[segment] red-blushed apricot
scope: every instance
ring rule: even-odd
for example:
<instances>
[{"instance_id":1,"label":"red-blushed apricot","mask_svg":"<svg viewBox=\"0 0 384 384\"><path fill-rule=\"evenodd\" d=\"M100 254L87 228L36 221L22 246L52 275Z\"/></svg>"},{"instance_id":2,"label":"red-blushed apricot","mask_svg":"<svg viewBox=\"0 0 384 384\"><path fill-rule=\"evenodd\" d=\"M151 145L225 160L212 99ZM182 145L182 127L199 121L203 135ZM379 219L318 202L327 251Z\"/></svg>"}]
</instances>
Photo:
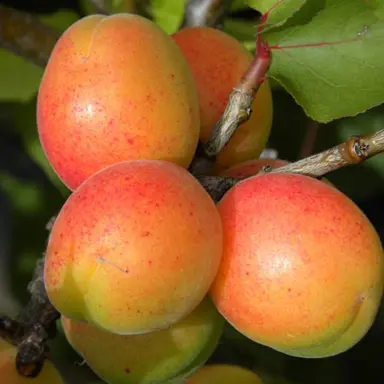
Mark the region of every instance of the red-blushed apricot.
<instances>
[{"instance_id":1,"label":"red-blushed apricot","mask_svg":"<svg viewBox=\"0 0 384 384\"><path fill-rule=\"evenodd\" d=\"M56 368L54 366L49 360L45 360L43 367L39 374L35 377L24 377L17 372L15 363L17 352L17 348L0 338L0 382L6 384L64 384L64 382Z\"/></svg>"},{"instance_id":2,"label":"red-blushed apricot","mask_svg":"<svg viewBox=\"0 0 384 384\"><path fill-rule=\"evenodd\" d=\"M137 159L155 159L171 161L188 168L194 154L200 132L197 92L191 71L180 50L172 39L153 22L137 15L129 14L116 14L111 16L90 15L76 22L63 33L52 52L40 85L37 104L37 119L39 136L49 162L66 185L73 190L83 181L102 168L121 161Z\"/></svg>"},{"instance_id":3,"label":"red-blushed apricot","mask_svg":"<svg viewBox=\"0 0 384 384\"><path fill-rule=\"evenodd\" d=\"M166 329L139 335L119 335L105 331L86 322L77 322L65 317L60 318L67 340L72 346L84 359L90 367L97 375L108 383L119 384L146 384L163 383L177 376L181 378L185 375L179 376L184 371L188 372L204 364L216 347L223 330L224 320L210 300L206 297L193 312L175 324ZM100 353L100 351L107 351L107 353Z\"/></svg>"},{"instance_id":4,"label":"red-blushed apricot","mask_svg":"<svg viewBox=\"0 0 384 384\"><path fill-rule=\"evenodd\" d=\"M200 368L185 381L185 384L212 384L216 383L225 384L263 384L262 379L254 372L246 368L240 366L225 364L215 364L211 365L206 365Z\"/></svg>"},{"instance_id":5,"label":"red-blushed apricot","mask_svg":"<svg viewBox=\"0 0 384 384\"><path fill-rule=\"evenodd\" d=\"M252 177L240 182L226 193L217 206L223 222L224 244L223 258L217 275L211 289L211 296L221 314L240 332L254 341L290 355L305 357L323 357L335 355L351 348L365 335L374 321L383 294L384 264L383 249L376 231L367 218L354 203L338 190L318 180L303 175L283 174L266 174Z\"/></svg>"},{"instance_id":6,"label":"red-blushed apricot","mask_svg":"<svg viewBox=\"0 0 384 384\"><path fill-rule=\"evenodd\" d=\"M252 56L240 42L224 32L208 27L189 27L180 30L172 35L185 56L192 70L197 87L200 111L201 128L200 137L203 142L207 141L211 134L213 126L220 118L224 111L231 92L245 73L252 60ZM265 146L269 135L272 123L272 97L269 84L266 80L259 90L252 105L252 114L249 120L240 127L223 150L217 157L215 167L219 170L258 157Z\"/></svg>"},{"instance_id":7,"label":"red-blushed apricot","mask_svg":"<svg viewBox=\"0 0 384 384\"><path fill-rule=\"evenodd\" d=\"M170 162L155 160L133 160L112 165L95 174L84 182L68 199L61 210L54 224L49 238L45 263L45 283L48 295L52 303L63 315L76 320L85 320L109 331L121 334L142 333L164 328L178 321L192 311L205 296L217 272L222 253L222 227L220 217L213 200L193 176L180 166Z\"/></svg>"},{"instance_id":8,"label":"red-blushed apricot","mask_svg":"<svg viewBox=\"0 0 384 384\"><path fill-rule=\"evenodd\" d=\"M220 173L221 176L242 178L251 176L256 174L261 171L263 167L269 166L272 168L278 168L283 166L289 164L289 162L284 160L278 159L253 159L255 160L250 160L246 162L238 164L232 167L227 169Z\"/></svg>"}]
</instances>

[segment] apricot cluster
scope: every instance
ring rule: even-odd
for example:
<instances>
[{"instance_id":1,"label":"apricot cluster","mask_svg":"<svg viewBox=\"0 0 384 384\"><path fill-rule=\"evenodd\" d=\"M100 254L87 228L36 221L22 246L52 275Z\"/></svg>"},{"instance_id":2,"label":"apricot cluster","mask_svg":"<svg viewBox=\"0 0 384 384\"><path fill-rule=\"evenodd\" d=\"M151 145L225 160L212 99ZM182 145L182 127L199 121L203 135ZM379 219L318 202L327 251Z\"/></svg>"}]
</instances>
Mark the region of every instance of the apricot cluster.
<instances>
[{"instance_id":1,"label":"apricot cluster","mask_svg":"<svg viewBox=\"0 0 384 384\"><path fill-rule=\"evenodd\" d=\"M383 250L375 230L357 206L332 186L306 176L286 174L256 174L266 164L258 158L266 144L272 124L272 97L268 81L263 84L254 101L250 120L242 125L216 159L214 172L236 177L249 177L229 190L217 205L188 170L199 142L208 141L214 124L224 111L230 93L251 63L252 57L238 41L223 32L210 28L184 28L170 37L152 22L138 15L120 14L109 16L91 15L73 24L57 42L45 71L38 94L37 115L39 137L50 164L72 193L62 208L53 226L47 246L44 277L48 298L62 315L63 329L69 342L98 376L110 383L154 383L189 378L187 382L202 383L223 375L251 383L262 382L251 373L221 367L219 376L209 368L191 376L194 371L206 362L218 343L225 320L254 341L291 355L306 357L322 357L339 353L351 347L363 337L373 322L383 292L384 276ZM277 160L271 166L283 166L285 161Z\"/></svg>"}]
</instances>

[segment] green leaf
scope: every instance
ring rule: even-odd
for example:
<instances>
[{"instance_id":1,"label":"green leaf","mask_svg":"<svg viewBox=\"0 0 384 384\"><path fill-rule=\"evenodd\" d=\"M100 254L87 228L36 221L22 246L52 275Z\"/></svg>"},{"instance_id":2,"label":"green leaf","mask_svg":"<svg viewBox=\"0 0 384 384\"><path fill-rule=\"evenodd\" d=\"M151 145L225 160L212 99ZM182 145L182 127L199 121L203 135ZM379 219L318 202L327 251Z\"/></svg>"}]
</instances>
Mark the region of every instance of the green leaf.
<instances>
[{"instance_id":1,"label":"green leaf","mask_svg":"<svg viewBox=\"0 0 384 384\"><path fill-rule=\"evenodd\" d=\"M27 101L35 94L39 86L40 80L43 74L43 69L10 52L0 48L0 102L5 101Z\"/></svg>"},{"instance_id":2,"label":"green leaf","mask_svg":"<svg viewBox=\"0 0 384 384\"><path fill-rule=\"evenodd\" d=\"M381 0L365 0L365 1L367 4L375 9L375 13L378 18L383 19L384 19L384 2Z\"/></svg>"},{"instance_id":3,"label":"green leaf","mask_svg":"<svg viewBox=\"0 0 384 384\"><path fill-rule=\"evenodd\" d=\"M34 96L38 89L44 71L45 70L29 62L25 59L12 53L4 49L0 49L0 102L5 101L19 101L24 102L29 100ZM78 19L77 13L66 11L59 11L51 15L45 15L41 17L42 21L54 27L60 31L63 31L70 25Z\"/></svg>"},{"instance_id":4,"label":"green leaf","mask_svg":"<svg viewBox=\"0 0 384 384\"><path fill-rule=\"evenodd\" d=\"M272 63L269 74L280 83L295 99L304 109L307 115L320 122L327 122L342 117L355 115L384 102L384 51L378 48L384 45L384 24L376 16L374 10L360 0L326 0L323 8L305 23L266 34L265 38L273 48L272 55ZM300 47L296 45L306 45Z\"/></svg>"},{"instance_id":5,"label":"green leaf","mask_svg":"<svg viewBox=\"0 0 384 384\"><path fill-rule=\"evenodd\" d=\"M33 160L45 173L55 187L56 187L63 197L66 197L71 193L58 177L48 161L42 148L38 135L36 119L36 98L32 98L28 103L7 103L1 111L4 119L9 120L20 135L27 153Z\"/></svg>"},{"instance_id":6,"label":"green leaf","mask_svg":"<svg viewBox=\"0 0 384 384\"><path fill-rule=\"evenodd\" d=\"M262 14L264 14L270 10L267 21L266 20L265 25L282 25L289 18L299 10L306 2L306 0L283 0L281 3L277 0L248 0L248 5L252 8L258 11Z\"/></svg>"},{"instance_id":7,"label":"green leaf","mask_svg":"<svg viewBox=\"0 0 384 384\"><path fill-rule=\"evenodd\" d=\"M247 9L248 5L248 1L246 0L234 0L232 3L231 7L231 11L237 11Z\"/></svg>"},{"instance_id":8,"label":"green leaf","mask_svg":"<svg viewBox=\"0 0 384 384\"><path fill-rule=\"evenodd\" d=\"M151 0L152 8L151 6L154 22L157 24L164 30L168 33L171 34L177 31L182 21L184 15L184 11L187 0Z\"/></svg>"},{"instance_id":9,"label":"green leaf","mask_svg":"<svg viewBox=\"0 0 384 384\"><path fill-rule=\"evenodd\" d=\"M79 15L73 11L64 10L60 10L52 14L40 16L40 20L47 24L56 29L60 32L64 32L67 28L79 19Z\"/></svg>"},{"instance_id":10,"label":"green leaf","mask_svg":"<svg viewBox=\"0 0 384 384\"><path fill-rule=\"evenodd\" d=\"M256 39L257 27L254 21L237 20L235 19L227 18L224 22L223 31L229 34L242 43L248 50L253 51L255 50L256 43Z\"/></svg>"}]
</instances>

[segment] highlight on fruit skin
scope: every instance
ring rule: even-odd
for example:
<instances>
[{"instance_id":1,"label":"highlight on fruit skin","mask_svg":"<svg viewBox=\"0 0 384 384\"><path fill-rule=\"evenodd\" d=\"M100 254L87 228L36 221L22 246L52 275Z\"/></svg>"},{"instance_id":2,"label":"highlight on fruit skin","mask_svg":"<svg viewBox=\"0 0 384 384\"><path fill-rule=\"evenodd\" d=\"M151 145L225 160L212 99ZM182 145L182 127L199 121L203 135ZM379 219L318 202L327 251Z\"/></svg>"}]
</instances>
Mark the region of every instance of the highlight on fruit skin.
<instances>
[{"instance_id":1,"label":"highlight on fruit skin","mask_svg":"<svg viewBox=\"0 0 384 384\"><path fill-rule=\"evenodd\" d=\"M177 45L158 25L139 15L124 13L109 16L95 15L86 16L73 24L61 35L52 52L40 84L37 103L37 121L39 138L45 153L52 167L64 183L73 190L94 173L107 166L121 161L139 159L155 159L171 161L187 168L192 160L199 138L200 124L196 86L189 66Z\"/></svg>"},{"instance_id":2,"label":"highlight on fruit skin","mask_svg":"<svg viewBox=\"0 0 384 384\"><path fill-rule=\"evenodd\" d=\"M185 384L213 384L217 383L226 384L263 384L262 379L254 372L246 368L239 366L235 365L223 364L214 364L212 365L206 365L200 368L195 372L188 378L186 379Z\"/></svg>"},{"instance_id":3,"label":"highlight on fruit skin","mask_svg":"<svg viewBox=\"0 0 384 384\"><path fill-rule=\"evenodd\" d=\"M209 139L214 125L221 117L227 104L230 94L248 68L253 58L252 54L237 40L223 31L208 27L186 27L171 35L185 56L192 70L197 87L200 111L201 129L200 138L204 143ZM272 125L272 112L273 106L271 89L267 79L261 86L256 95L252 107L252 113L250 119L239 127L228 143L217 156L215 167L217 172L224 169L245 161L257 158L265 147Z\"/></svg>"},{"instance_id":4,"label":"highlight on fruit skin","mask_svg":"<svg viewBox=\"0 0 384 384\"><path fill-rule=\"evenodd\" d=\"M224 318L240 332L252 340L289 355L307 358L318 358L336 355L350 349L363 338L373 324L383 295L384 269L383 249L378 234L363 212L343 193L323 182L303 175L285 174L263 174L240 182L227 192L217 206L223 222L224 240L224 250L221 265L210 291L213 301Z\"/></svg>"},{"instance_id":5,"label":"highlight on fruit skin","mask_svg":"<svg viewBox=\"0 0 384 384\"><path fill-rule=\"evenodd\" d=\"M15 346L0 338L0 382L6 384L66 384L53 364L49 360L45 360L41 372L35 377L25 377L19 374L16 368L15 361L17 353L17 349Z\"/></svg>"},{"instance_id":6,"label":"highlight on fruit skin","mask_svg":"<svg viewBox=\"0 0 384 384\"><path fill-rule=\"evenodd\" d=\"M193 371L206 362L216 347L223 330L224 320L214 306L209 298L205 298L199 306L190 314L177 323L166 329L140 335L119 335L108 332L85 322L78 322L62 316L61 320L65 334L69 343L84 359L90 367L97 375L108 383L115 384L148 384L163 383L175 378L180 382Z\"/></svg>"},{"instance_id":7,"label":"highlight on fruit skin","mask_svg":"<svg viewBox=\"0 0 384 384\"><path fill-rule=\"evenodd\" d=\"M165 328L178 321L191 312L206 295L218 270L222 254L223 241L221 220L215 204L209 195L192 175L182 167L170 162L155 160L136 160L115 164L100 171L84 182L67 200L56 219L50 234L46 253L44 277L48 298L60 313L75 320L85 320L107 330L120 334L132 334L143 333Z\"/></svg>"}]
</instances>

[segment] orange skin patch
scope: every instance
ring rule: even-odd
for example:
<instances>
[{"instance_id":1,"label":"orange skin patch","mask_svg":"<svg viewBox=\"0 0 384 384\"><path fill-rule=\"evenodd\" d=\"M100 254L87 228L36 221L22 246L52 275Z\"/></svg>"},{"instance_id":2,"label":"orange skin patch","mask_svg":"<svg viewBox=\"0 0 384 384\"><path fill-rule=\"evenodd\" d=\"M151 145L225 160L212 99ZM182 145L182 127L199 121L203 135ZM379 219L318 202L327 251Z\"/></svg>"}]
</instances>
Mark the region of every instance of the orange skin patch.
<instances>
[{"instance_id":1,"label":"orange skin patch","mask_svg":"<svg viewBox=\"0 0 384 384\"><path fill-rule=\"evenodd\" d=\"M173 163L151 160L137 160L113 165L94 175L84 183L72 194L63 207L53 227L48 244L45 267L45 282L48 295L54 306L63 314L76 320L86 320L110 331L121 334L142 333L164 328L178 321L193 310L207 293L218 269L222 253L222 228L219 214L211 198L196 180L183 168Z\"/></svg>"},{"instance_id":2,"label":"orange skin patch","mask_svg":"<svg viewBox=\"0 0 384 384\"><path fill-rule=\"evenodd\" d=\"M253 177L241 182L231 189L217 205L222 218L224 235L224 252L219 272L211 289L211 295L219 310L229 322L250 339L291 355L307 357L322 357L336 354L350 348L363 337L370 327L376 315L383 291L384 262L382 246L373 226L355 204L339 191L325 183L302 175L282 174L267 174Z\"/></svg>"},{"instance_id":3,"label":"orange skin patch","mask_svg":"<svg viewBox=\"0 0 384 384\"><path fill-rule=\"evenodd\" d=\"M73 191L87 178L104 167L121 161L141 158L167 160L188 168L196 148L200 131L197 93L192 74L185 59L173 40L152 22L137 15L119 14L107 17L96 15L88 16L75 23L61 36L52 53L39 88L37 108L37 118L40 140L50 163L64 183Z\"/></svg>"}]
</instances>

